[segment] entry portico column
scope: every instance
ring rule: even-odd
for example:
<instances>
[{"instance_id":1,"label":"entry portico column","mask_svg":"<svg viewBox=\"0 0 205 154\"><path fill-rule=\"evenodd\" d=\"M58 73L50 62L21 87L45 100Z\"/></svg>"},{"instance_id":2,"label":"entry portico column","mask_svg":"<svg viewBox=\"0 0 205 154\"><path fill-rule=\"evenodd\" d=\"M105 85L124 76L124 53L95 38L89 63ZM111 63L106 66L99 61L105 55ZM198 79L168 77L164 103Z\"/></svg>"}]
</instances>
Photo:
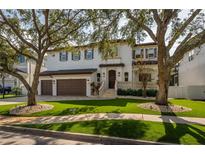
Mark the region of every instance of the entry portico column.
<instances>
[{"instance_id":1,"label":"entry portico column","mask_svg":"<svg viewBox=\"0 0 205 154\"><path fill-rule=\"evenodd\" d=\"M52 91L53 96L57 96L57 81L58 80L54 79L52 81L52 90L53 92Z\"/></svg>"}]
</instances>

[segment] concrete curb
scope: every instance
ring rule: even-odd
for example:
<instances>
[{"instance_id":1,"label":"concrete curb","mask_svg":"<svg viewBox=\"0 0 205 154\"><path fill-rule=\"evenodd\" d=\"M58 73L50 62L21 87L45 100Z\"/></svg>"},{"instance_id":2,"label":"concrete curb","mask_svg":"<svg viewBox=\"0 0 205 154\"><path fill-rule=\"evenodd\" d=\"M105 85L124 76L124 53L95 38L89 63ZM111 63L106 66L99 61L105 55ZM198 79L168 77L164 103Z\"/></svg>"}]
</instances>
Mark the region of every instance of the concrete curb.
<instances>
[{"instance_id":1,"label":"concrete curb","mask_svg":"<svg viewBox=\"0 0 205 154\"><path fill-rule=\"evenodd\" d=\"M92 135L77 133L65 132L61 132L49 130L44 130L33 128L28 128L15 126L1 125L0 126L0 130L5 131L20 133L26 134L30 134L38 136L42 136L58 138L63 139L73 140L77 141L86 142L97 144L112 145L170 145L170 143L165 143L148 141L140 140L129 139L116 137L112 137L99 135Z\"/></svg>"}]
</instances>

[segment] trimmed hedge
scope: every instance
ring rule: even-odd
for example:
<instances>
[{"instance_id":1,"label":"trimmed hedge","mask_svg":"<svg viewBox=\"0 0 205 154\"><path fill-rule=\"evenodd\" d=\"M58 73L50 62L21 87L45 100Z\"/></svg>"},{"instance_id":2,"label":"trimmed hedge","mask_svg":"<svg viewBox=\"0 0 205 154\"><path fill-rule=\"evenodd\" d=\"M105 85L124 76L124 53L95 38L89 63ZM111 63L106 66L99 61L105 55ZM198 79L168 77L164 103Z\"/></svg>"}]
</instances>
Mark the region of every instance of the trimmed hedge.
<instances>
[{"instance_id":1,"label":"trimmed hedge","mask_svg":"<svg viewBox=\"0 0 205 154\"><path fill-rule=\"evenodd\" d=\"M118 95L125 96L142 96L143 92L143 90L141 89L136 90L134 89L129 89L125 90L121 89L118 89L117 92ZM153 89L148 89L146 90L147 96L148 97L155 97L157 93L157 90Z\"/></svg>"}]
</instances>

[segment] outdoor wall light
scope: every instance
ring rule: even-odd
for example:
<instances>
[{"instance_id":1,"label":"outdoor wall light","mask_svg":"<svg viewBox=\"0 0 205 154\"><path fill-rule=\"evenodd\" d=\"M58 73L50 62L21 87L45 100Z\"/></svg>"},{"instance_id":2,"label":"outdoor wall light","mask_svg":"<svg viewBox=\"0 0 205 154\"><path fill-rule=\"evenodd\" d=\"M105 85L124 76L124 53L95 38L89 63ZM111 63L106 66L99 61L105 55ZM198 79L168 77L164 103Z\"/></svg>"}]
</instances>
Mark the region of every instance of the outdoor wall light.
<instances>
[{"instance_id":1,"label":"outdoor wall light","mask_svg":"<svg viewBox=\"0 0 205 154\"><path fill-rule=\"evenodd\" d=\"M120 77L120 72L118 72L118 77Z\"/></svg>"},{"instance_id":2,"label":"outdoor wall light","mask_svg":"<svg viewBox=\"0 0 205 154\"><path fill-rule=\"evenodd\" d=\"M52 83L55 84L56 82L56 80L52 80Z\"/></svg>"}]
</instances>

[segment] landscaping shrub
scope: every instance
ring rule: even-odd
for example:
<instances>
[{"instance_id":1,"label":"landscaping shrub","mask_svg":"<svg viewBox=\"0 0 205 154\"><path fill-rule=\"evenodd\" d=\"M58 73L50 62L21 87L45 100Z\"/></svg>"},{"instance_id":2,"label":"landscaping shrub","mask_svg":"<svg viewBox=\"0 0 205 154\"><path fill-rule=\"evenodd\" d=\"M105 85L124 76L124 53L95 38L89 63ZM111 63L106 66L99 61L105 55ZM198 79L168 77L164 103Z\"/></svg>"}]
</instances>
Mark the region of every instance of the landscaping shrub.
<instances>
[{"instance_id":1,"label":"landscaping shrub","mask_svg":"<svg viewBox=\"0 0 205 154\"><path fill-rule=\"evenodd\" d=\"M148 97L155 97L157 93L157 90L153 89L148 89L146 92Z\"/></svg>"},{"instance_id":2,"label":"landscaping shrub","mask_svg":"<svg viewBox=\"0 0 205 154\"><path fill-rule=\"evenodd\" d=\"M125 96L142 96L143 92L143 90L141 89L136 90L134 89L128 89L126 90L122 89L118 89L117 92L118 95ZM155 97L157 93L157 90L153 89L147 89L147 96L150 97Z\"/></svg>"},{"instance_id":3,"label":"landscaping shrub","mask_svg":"<svg viewBox=\"0 0 205 154\"><path fill-rule=\"evenodd\" d=\"M18 87L13 87L12 89L12 93L16 95L17 96L23 95L22 94L22 89Z\"/></svg>"}]
</instances>

